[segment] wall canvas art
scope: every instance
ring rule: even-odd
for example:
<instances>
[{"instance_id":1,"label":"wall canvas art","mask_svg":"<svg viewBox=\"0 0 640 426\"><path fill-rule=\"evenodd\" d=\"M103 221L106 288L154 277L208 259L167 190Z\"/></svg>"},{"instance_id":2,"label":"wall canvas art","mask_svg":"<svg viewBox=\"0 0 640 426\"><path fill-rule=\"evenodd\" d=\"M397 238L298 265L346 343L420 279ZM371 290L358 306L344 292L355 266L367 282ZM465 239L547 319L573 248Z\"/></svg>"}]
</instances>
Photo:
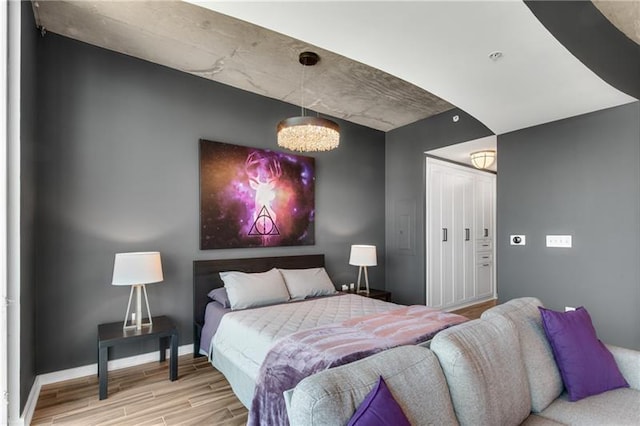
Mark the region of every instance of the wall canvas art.
<instances>
[{"instance_id":1,"label":"wall canvas art","mask_svg":"<svg viewBox=\"0 0 640 426\"><path fill-rule=\"evenodd\" d=\"M200 140L200 249L211 249L311 245L315 244L315 158L286 153L204 140Z\"/></svg>"}]
</instances>

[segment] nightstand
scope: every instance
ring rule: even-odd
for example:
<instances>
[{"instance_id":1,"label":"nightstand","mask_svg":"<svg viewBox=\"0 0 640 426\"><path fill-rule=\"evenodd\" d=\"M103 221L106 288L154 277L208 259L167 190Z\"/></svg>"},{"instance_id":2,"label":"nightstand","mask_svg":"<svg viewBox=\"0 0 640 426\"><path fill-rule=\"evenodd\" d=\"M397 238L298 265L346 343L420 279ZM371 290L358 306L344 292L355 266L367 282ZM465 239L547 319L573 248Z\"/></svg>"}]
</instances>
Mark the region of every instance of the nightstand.
<instances>
[{"instance_id":1,"label":"nightstand","mask_svg":"<svg viewBox=\"0 0 640 426\"><path fill-rule=\"evenodd\" d=\"M123 330L123 322L118 322L98 325L98 364L99 386L99 399L102 400L108 397L108 365L109 349L118 344L149 339L159 339L160 363L166 360L166 350L170 345L170 360L169 377L172 382L177 379L178 364L177 360L178 354L178 343L179 337L177 325L169 317L163 316L153 317L153 324L150 326L146 326L139 330L133 329L127 330Z\"/></svg>"},{"instance_id":2,"label":"nightstand","mask_svg":"<svg viewBox=\"0 0 640 426\"><path fill-rule=\"evenodd\" d=\"M368 294L363 292L358 293L354 291L345 292L345 293L356 294L366 297L370 298L377 299L389 302L391 301L391 292L383 290L379 290L371 288L370 287L370 291Z\"/></svg>"}]
</instances>

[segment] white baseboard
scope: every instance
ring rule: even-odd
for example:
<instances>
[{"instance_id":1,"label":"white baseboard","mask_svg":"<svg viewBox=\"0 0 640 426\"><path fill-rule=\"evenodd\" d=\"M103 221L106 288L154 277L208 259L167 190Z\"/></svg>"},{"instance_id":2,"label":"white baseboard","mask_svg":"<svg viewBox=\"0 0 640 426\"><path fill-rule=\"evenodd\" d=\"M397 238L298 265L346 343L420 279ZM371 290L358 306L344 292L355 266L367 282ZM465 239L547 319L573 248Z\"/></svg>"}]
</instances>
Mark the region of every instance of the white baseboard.
<instances>
[{"instance_id":1,"label":"white baseboard","mask_svg":"<svg viewBox=\"0 0 640 426\"><path fill-rule=\"evenodd\" d=\"M94 364L48 373L36 376L27 400L25 406L24 410L19 422L12 423L12 425L18 426L29 425L33 416L39 395L42 386L49 384L93 375L97 375L98 368L97 363ZM159 360L160 355L158 351L154 351L149 353L108 361L108 370L111 371L139 365ZM178 356L186 355L193 353L193 344L183 345L178 347ZM169 349L167 349L167 360L169 357Z\"/></svg>"},{"instance_id":2,"label":"white baseboard","mask_svg":"<svg viewBox=\"0 0 640 426\"><path fill-rule=\"evenodd\" d=\"M23 414L20 419L22 425L30 425L37 403L37 402L42 385L40 378L40 376L36 376L24 408Z\"/></svg>"}]
</instances>

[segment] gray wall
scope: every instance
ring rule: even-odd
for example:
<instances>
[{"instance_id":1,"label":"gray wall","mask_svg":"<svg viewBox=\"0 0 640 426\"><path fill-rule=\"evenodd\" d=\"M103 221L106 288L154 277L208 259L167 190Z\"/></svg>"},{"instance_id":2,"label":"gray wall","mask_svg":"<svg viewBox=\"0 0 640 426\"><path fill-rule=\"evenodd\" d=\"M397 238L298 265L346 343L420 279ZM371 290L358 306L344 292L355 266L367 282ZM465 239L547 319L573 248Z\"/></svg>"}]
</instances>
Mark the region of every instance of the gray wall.
<instances>
[{"instance_id":1,"label":"gray wall","mask_svg":"<svg viewBox=\"0 0 640 426\"><path fill-rule=\"evenodd\" d=\"M566 306L585 306L591 315L599 337L605 342L640 349L640 275L639 271L640 247L640 104L635 103L498 136L498 150L500 159L497 183L497 277L499 298L503 301L522 296L535 296L552 309L561 310ZM546 234L573 234L573 249L550 249L545 247ZM527 234L527 245L523 247L508 246L508 236L515 233Z\"/></svg>"},{"instance_id":2,"label":"gray wall","mask_svg":"<svg viewBox=\"0 0 640 426\"><path fill-rule=\"evenodd\" d=\"M192 343L192 260L201 259L324 253L327 257L327 269L337 285L355 280L357 269L347 264L351 243L369 243L379 246L379 266L370 269L372 284L384 281L384 133L342 121L341 147L333 152L316 154L316 245L301 247L199 251L198 142L199 138L251 146L275 148L275 126L280 119L299 113L299 108L48 33L42 41L40 51L37 171L38 192L36 218L37 231L36 262L37 300L36 329L36 362L38 374L96 362L96 328L99 323L122 320L125 311L129 289L110 285L114 252L158 250L162 253L165 282L148 287L152 313L172 315L180 322L181 344ZM116 357L155 349L154 344L143 347L117 348Z\"/></svg>"},{"instance_id":3,"label":"gray wall","mask_svg":"<svg viewBox=\"0 0 640 426\"><path fill-rule=\"evenodd\" d=\"M386 180L385 184L386 200L386 289L392 292L393 301L404 304L425 304L425 250L424 246L425 196L425 151L492 135L491 131L472 117L457 108L449 111L388 132L386 136ZM401 231L410 238L408 247L399 241ZM456 124L452 120L453 115L459 115L460 119Z\"/></svg>"},{"instance_id":4,"label":"gray wall","mask_svg":"<svg viewBox=\"0 0 640 426\"><path fill-rule=\"evenodd\" d=\"M549 1L525 0L526 5L545 28L574 56L587 67L612 86L636 98L640 98L640 46L628 37L609 21L591 1Z\"/></svg>"},{"instance_id":5,"label":"gray wall","mask_svg":"<svg viewBox=\"0 0 640 426\"><path fill-rule=\"evenodd\" d=\"M20 108L21 116L20 130L21 146L21 172L20 185L21 196L20 209L21 213L20 240L20 274L21 278L20 299L20 412L23 409L34 381L36 372L35 359L35 279L34 275L35 201L36 196L34 147L37 127L36 102L37 39L38 35L30 2L10 2L10 7L18 4L21 8L21 104Z\"/></svg>"}]
</instances>

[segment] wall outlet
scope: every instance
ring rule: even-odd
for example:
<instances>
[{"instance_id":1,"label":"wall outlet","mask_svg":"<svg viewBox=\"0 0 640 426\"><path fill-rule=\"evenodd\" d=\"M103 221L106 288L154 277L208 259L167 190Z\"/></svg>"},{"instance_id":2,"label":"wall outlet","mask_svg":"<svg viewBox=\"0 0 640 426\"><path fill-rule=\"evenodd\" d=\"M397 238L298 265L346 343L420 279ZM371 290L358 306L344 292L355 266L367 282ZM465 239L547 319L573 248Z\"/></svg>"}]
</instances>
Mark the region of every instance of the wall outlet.
<instances>
[{"instance_id":1,"label":"wall outlet","mask_svg":"<svg viewBox=\"0 0 640 426\"><path fill-rule=\"evenodd\" d=\"M565 248L572 248L572 235L546 235L546 247Z\"/></svg>"},{"instance_id":2,"label":"wall outlet","mask_svg":"<svg viewBox=\"0 0 640 426\"><path fill-rule=\"evenodd\" d=\"M510 244L513 245L522 246L526 245L526 235L511 235L510 238Z\"/></svg>"},{"instance_id":3,"label":"wall outlet","mask_svg":"<svg viewBox=\"0 0 640 426\"><path fill-rule=\"evenodd\" d=\"M575 307L565 306L565 312L574 311L577 309Z\"/></svg>"}]
</instances>

